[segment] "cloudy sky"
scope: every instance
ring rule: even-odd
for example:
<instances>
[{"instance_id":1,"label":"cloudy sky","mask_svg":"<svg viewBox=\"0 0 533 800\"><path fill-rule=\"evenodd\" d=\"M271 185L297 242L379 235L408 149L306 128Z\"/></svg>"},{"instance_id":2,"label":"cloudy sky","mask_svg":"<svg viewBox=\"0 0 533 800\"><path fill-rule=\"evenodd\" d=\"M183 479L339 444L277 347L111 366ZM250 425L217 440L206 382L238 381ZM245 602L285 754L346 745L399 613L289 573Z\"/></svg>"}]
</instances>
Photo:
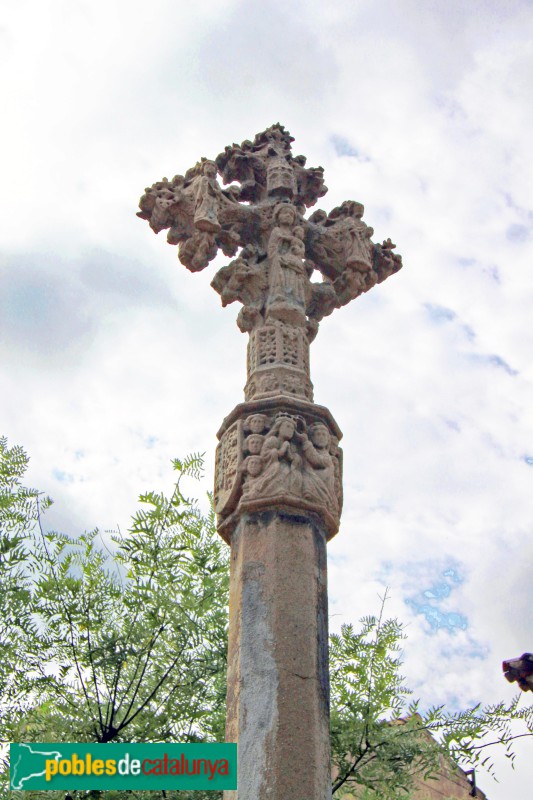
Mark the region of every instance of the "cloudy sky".
<instances>
[{"instance_id":1,"label":"cloudy sky","mask_svg":"<svg viewBox=\"0 0 533 800\"><path fill-rule=\"evenodd\" d=\"M0 18L1 188L0 265L1 431L31 454L30 482L55 498L48 524L76 533L86 528L126 526L141 490L172 487L171 458L194 450L206 452L205 492L212 482L216 430L225 415L244 397L246 337L235 326L236 307L221 309L219 296L209 287L216 266L193 276L177 261L177 253L135 216L139 195L157 179L175 174L280 120L296 138L292 152L307 154L309 166L323 165L329 192L318 204L327 211L347 198L363 202L377 241L391 236L404 260L404 270L324 321L311 352L316 401L329 407L343 430L345 503L341 532L330 546L331 628L379 610L378 594L390 586L389 611L408 625L404 672L425 703L447 703L452 707L509 698L515 693L501 675L501 660L532 649L533 343L531 246L533 225L531 135L533 128L533 5L530 0L356 0L308 1L180 0L3 0ZM478 779L492 800L503 800L531 785L533 769L528 740L514 774L503 764L498 785Z\"/></svg>"}]
</instances>

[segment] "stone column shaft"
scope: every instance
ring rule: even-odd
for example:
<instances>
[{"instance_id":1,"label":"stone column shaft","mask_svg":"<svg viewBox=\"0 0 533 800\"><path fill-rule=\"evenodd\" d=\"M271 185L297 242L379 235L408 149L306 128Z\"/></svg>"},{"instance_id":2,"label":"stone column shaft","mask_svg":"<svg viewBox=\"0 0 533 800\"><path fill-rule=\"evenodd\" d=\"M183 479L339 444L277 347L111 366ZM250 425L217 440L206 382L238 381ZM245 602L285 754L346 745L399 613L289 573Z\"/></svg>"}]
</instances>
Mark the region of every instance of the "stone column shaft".
<instances>
[{"instance_id":1,"label":"stone column shaft","mask_svg":"<svg viewBox=\"0 0 533 800\"><path fill-rule=\"evenodd\" d=\"M326 532L317 520L275 511L266 511L253 514L243 514L232 535L229 654L228 659L228 698L227 741L238 742L238 791L225 793L225 800L322 800L331 797L329 734L329 705L326 540Z\"/></svg>"},{"instance_id":2,"label":"stone column shaft","mask_svg":"<svg viewBox=\"0 0 533 800\"><path fill-rule=\"evenodd\" d=\"M293 136L278 122L250 140L228 146L213 160L203 158L183 175L163 179L145 190L138 214L156 233L166 229L168 242L178 246L179 259L192 273L205 269L220 251L233 259L217 271L211 284L221 297L222 305L242 303L236 324L249 335L245 400L226 417L218 434L214 500L219 532L232 549L227 740L239 743L239 800L323 800L330 797L325 542L338 532L342 503L342 452L338 444L342 434L327 408L314 404L308 352L322 319L398 271L403 265L390 238L377 245L371 240L374 230L362 221L364 205L349 199L327 213L318 208L307 218L306 213L326 191L322 167L306 167L306 157L292 155ZM217 182L220 174L226 190Z\"/></svg>"}]
</instances>

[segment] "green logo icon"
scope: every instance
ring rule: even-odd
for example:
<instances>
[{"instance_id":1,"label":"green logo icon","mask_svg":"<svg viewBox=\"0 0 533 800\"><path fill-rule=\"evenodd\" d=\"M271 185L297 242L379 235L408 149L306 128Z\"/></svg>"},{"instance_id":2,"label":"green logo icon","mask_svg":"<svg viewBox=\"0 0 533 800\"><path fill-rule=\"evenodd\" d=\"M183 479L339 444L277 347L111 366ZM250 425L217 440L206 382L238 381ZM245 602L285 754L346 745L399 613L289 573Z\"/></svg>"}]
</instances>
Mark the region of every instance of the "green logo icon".
<instances>
[{"instance_id":1,"label":"green logo icon","mask_svg":"<svg viewBox=\"0 0 533 800\"><path fill-rule=\"evenodd\" d=\"M221 744L139 744L18 743L10 745L10 773L12 790L105 789L173 789L232 790L237 788L237 745L229 743Z\"/></svg>"}]
</instances>

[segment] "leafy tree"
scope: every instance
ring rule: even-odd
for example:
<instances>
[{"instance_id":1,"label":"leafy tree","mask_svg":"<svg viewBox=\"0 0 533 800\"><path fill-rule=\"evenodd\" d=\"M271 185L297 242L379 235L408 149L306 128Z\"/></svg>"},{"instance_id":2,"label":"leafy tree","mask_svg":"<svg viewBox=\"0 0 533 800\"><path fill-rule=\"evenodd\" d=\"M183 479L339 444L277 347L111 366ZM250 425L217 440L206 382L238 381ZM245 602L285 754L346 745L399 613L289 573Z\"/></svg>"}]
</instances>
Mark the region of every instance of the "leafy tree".
<instances>
[{"instance_id":1,"label":"leafy tree","mask_svg":"<svg viewBox=\"0 0 533 800\"><path fill-rule=\"evenodd\" d=\"M140 497L141 505L126 536L112 534L112 551L107 549L97 530L74 539L56 532L43 532L39 494L19 486L27 461L19 449L8 451L6 443L2 452L5 483L2 506L6 523L1 540L4 557L0 578L6 613L0 640L9 665L3 676L3 741L182 741L223 740L224 720L228 577L226 547L214 531L213 512L204 517L195 501L182 494L183 478L200 476L203 461L197 456L173 463L178 476L172 497L150 492ZM20 673L25 676L15 691L6 689Z\"/></svg>"},{"instance_id":2,"label":"leafy tree","mask_svg":"<svg viewBox=\"0 0 533 800\"><path fill-rule=\"evenodd\" d=\"M434 779L441 768L443 756L466 768L481 766L490 773L494 771L493 759L487 749L494 744L503 747L510 760L515 761L511 743L518 737L533 735L533 706L523 706L519 694L508 704L500 703L483 707L479 705L464 711L450 712L442 706L421 710L419 701L413 701L401 672L401 649L405 636L402 625L395 619L382 619L387 598L385 593L379 615L362 618L360 631L355 631L352 625L343 625L340 634L331 636L330 650L331 706L331 737L334 772L333 791L339 798L358 787L358 796L365 800L390 799L409 795L416 778ZM521 732L517 733L515 723L519 723Z\"/></svg>"},{"instance_id":3,"label":"leafy tree","mask_svg":"<svg viewBox=\"0 0 533 800\"><path fill-rule=\"evenodd\" d=\"M21 448L8 449L6 439L0 439L0 743L10 741L220 741L224 731L228 577L228 550L215 532L213 514L202 515L196 502L183 494L183 480L200 477L202 462L198 456L174 462L178 480L171 498L154 492L144 494L127 535L112 534L110 549L97 530L74 539L42 528L42 513L50 501L21 484L28 460ZM335 797L340 797L358 787L358 796L367 800L407 797L417 776L436 775L443 752L459 763L492 767L491 757L485 755L487 744L501 744L513 760L512 741L518 735L532 735L533 708L521 706L519 696L509 705L500 704L449 714L442 706L422 711L401 677L402 624L384 619L385 595L379 616L364 617L359 631L347 624L330 640L331 732ZM89 800L105 795L106 800L147 800L154 792L74 792L75 800ZM24 793L27 800L63 798L63 793ZM188 800L188 792L163 792L166 800ZM218 792L194 793L194 800L216 800ZM519 734L510 726L518 720L526 733ZM18 793L1 792L0 797L18 797Z\"/></svg>"},{"instance_id":4,"label":"leafy tree","mask_svg":"<svg viewBox=\"0 0 533 800\"><path fill-rule=\"evenodd\" d=\"M9 448L6 437L1 437L0 442L0 699L0 731L5 729L10 720L21 713L23 707L22 698L30 689L31 682L28 675L34 664L26 648L27 640L36 635L36 627L32 612L31 582L28 543L32 541L38 522L38 492L22 485L21 480L27 468L28 458L21 446ZM50 503L49 498L41 498L41 505L45 509Z\"/></svg>"}]
</instances>

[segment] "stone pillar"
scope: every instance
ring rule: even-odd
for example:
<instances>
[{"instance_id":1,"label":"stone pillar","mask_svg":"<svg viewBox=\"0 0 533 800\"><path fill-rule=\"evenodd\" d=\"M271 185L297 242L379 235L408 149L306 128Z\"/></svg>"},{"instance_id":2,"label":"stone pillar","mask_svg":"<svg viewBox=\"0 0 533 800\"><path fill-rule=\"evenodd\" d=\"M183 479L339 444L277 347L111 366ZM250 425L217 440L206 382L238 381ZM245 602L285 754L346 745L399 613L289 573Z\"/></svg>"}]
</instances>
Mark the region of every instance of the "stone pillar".
<instances>
[{"instance_id":1,"label":"stone pillar","mask_svg":"<svg viewBox=\"0 0 533 800\"><path fill-rule=\"evenodd\" d=\"M220 533L231 546L230 628L228 662L228 684L227 741L238 742L238 791L225 793L226 800L321 800L331 797L329 729L328 635L326 541L337 532L342 501L340 431L328 410L298 397L278 396L242 403L226 418L218 434L220 441L217 452L215 501Z\"/></svg>"},{"instance_id":2,"label":"stone pillar","mask_svg":"<svg viewBox=\"0 0 533 800\"><path fill-rule=\"evenodd\" d=\"M226 792L226 800L258 800L262 798L301 800L324 800L331 797L329 730L329 707L326 551L326 531L312 518L270 511L243 515L232 535L227 741L238 741L238 792Z\"/></svg>"},{"instance_id":3,"label":"stone pillar","mask_svg":"<svg viewBox=\"0 0 533 800\"><path fill-rule=\"evenodd\" d=\"M322 800L330 796L325 542L338 531L342 502L342 454L339 445L341 434L328 409L314 404L308 352L322 319L396 273L403 265L390 238L379 244L372 243L373 229L363 222L363 204L349 200L327 213L319 208L306 218L306 210L326 193L322 167L306 167L306 157L292 155L293 136L278 122L250 140L228 146L214 161L204 158L182 175L162 179L145 190L138 214L156 233L168 229L167 242L178 246L179 260L192 272L204 270L220 251L233 260L218 270L211 283L224 305L242 303L237 319L240 330L249 334L247 378L244 401L226 418L218 434L214 497L220 535L232 546L232 560L227 738L239 744L239 800ZM226 190L217 182L221 174Z\"/></svg>"}]
</instances>

